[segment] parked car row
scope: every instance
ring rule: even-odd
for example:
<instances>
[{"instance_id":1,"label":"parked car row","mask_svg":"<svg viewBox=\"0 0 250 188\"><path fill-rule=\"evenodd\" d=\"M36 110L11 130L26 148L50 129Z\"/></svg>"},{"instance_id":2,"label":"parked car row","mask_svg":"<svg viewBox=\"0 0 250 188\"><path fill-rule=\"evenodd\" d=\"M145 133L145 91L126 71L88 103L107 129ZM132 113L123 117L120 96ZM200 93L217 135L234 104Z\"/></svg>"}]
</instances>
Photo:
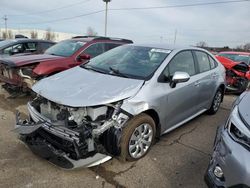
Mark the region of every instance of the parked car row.
<instances>
[{"instance_id":1,"label":"parked car row","mask_svg":"<svg viewBox=\"0 0 250 188\"><path fill-rule=\"evenodd\" d=\"M5 58L0 60L0 80L5 82L4 88L9 91L32 89L37 96L27 103L29 115L29 120L21 120L20 113L16 114L15 132L19 134L20 138L34 153L59 166L68 169L95 166L115 157L125 161L134 161L143 157L147 154L157 138L175 129L190 120L205 112L212 115L217 112L223 99L225 91L228 86L228 75L229 67L219 61L223 59L238 66L231 66L231 70L240 75L244 71L244 76L248 73L249 67L228 59L222 55L215 56L203 49L192 47L183 47L164 45L149 45L133 44L132 40L101 37L78 36L74 38L60 42L49 48L42 55L27 55ZM210 187L249 186L247 161L249 149L249 115L247 108L250 94L244 92L234 104L232 112L226 124L218 129L212 158L205 176L205 180Z\"/></svg>"},{"instance_id":2,"label":"parked car row","mask_svg":"<svg viewBox=\"0 0 250 188\"><path fill-rule=\"evenodd\" d=\"M132 40L110 38L104 37L86 37L78 37L60 42L47 49L44 54L24 56L18 57L14 56L2 59L0 59L0 80L7 84L4 85L4 87L8 92L12 93L14 92L25 91L33 86L34 83L43 78L79 65L86 62L91 58L96 56L122 44L132 43Z\"/></svg>"}]
</instances>

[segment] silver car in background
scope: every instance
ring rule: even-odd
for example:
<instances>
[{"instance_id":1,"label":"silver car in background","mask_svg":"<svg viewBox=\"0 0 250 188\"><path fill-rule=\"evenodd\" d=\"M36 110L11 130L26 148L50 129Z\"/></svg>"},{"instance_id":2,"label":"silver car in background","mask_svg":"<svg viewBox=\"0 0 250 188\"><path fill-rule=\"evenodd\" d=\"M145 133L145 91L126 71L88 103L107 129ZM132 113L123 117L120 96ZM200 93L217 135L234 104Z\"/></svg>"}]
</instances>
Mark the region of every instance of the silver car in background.
<instances>
[{"instance_id":1,"label":"silver car in background","mask_svg":"<svg viewBox=\"0 0 250 188\"><path fill-rule=\"evenodd\" d=\"M44 79L39 82L33 87L33 91L37 93L37 97L28 103L30 121L21 121L17 113L16 131L20 134L20 138L28 145L33 152L52 162L65 168L74 168L80 166L93 166L104 162L117 155L120 159L130 161L137 160L145 156L154 142L155 138L176 128L204 112L212 114L216 113L223 99L225 87L225 71L222 65L206 50L190 47L173 47L165 45L125 45L109 51L92 59L88 63Z\"/></svg>"},{"instance_id":2,"label":"silver car in background","mask_svg":"<svg viewBox=\"0 0 250 188\"><path fill-rule=\"evenodd\" d=\"M250 105L250 92L248 91L240 96L234 103L231 113L225 125L221 126L218 128L214 146L214 151L208 168L205 176L205 180L208 186L212 188L217 187L238 187L245 188L250 187L250 165L249 161L250 157L250 111L249 109Z\"/></svg>"}]
</instances>

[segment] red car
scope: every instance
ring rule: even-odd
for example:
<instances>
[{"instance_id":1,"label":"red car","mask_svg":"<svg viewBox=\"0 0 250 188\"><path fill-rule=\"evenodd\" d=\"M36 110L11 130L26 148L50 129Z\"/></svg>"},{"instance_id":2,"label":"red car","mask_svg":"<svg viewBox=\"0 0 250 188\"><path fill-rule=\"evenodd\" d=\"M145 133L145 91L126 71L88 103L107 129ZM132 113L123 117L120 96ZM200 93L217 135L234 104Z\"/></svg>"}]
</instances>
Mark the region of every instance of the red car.
<instances>
[{"instance_id":1,"label":"red car","mask_svg":"<svg viewBox=\"0 0 250 188\"><path fill-rule=\"evenodd\" d=\"M4 88L10 93L18 91L25 91L29 88L37 81L43 78L65 70L79 65L98 55L107 51L111 49L124 44L133 43L131 40L103 37L97 37L79 36L71 39L60 42L46 50L44 54L38 55L21 56L17 57L11 57L3 59L0 59L0 81L4 82L3 88Z\"/></svg>"},{"instance_id":2,"label":"red car","mask_svg":"<svg viewBox=\"0 0 250 188\"><path fill-rule=\"evenodd\" d=\"M216 55L220 56L225 57L235 62L243 62L249 65L250 63L250 52L243 52L227 51L223 51L225 52L220 52L220 53Z\"/></svg>"},{"instance_id":3,"label":"red car","mask_svg":"<svg viewBox=\"0 0 250 188\"><path fill-rule=\"evenodd\" d=\"M227 51L223 51L225 52L220 52L220 53L216 55L216 57L219 61L219 62L223 64L223 66L227 69L231 69L236 65L243 62L247 64L249 67L250 69L250 53L248 52L243 52ZM250 74L249 72L245 75L250 81Z\"/></svg>"},{"instance_id":4,"label":"red car","mask_svg":"<svg viewBox=\"0 0 250 188\"><path fill-rule=\"evenodd\" d=\"M231 93L239 94L246 90L249 86L250 74L249 70L250 68L250 53L244 52L220 52L216 57L221 64L225 67L226 71L226 75L227 91Z\"/></svg>"}]
</instances>

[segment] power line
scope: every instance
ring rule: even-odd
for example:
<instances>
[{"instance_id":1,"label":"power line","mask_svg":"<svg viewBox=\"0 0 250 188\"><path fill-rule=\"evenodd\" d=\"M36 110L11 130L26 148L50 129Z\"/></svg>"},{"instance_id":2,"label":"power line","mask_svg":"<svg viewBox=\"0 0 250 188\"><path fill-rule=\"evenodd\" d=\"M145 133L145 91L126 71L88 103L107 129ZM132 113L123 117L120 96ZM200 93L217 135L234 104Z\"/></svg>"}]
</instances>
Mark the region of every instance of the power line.
<instances>
[{"instance_id":1,"label":"power line","mask_svg":"<svg viewBox=\"0 0 250 188\"><path fill-rule=\"evenodd\" d=\"M35 12L24 14L13 14L13 15L11 14L7 16L24 16L33 15L37 15L47 13L52 12L63 9L75 6L81 4L91 1L92 0L85 0L83 1L79 1L75 3L70 4L56 8L52 9L44 10L39 12Z\"/></svg>"},{"instance_id":2,"label":"power line","mask_svg":"<svg viewBox=\"0 0 250 188\"><path fill-rule=\"evenodd\" d=\"M245 2L250 2L250 0L230 0L228 1L219 1L215 2L197 3L188 4L176 5L159 6L143 7L139 7L121 8L114 8L108 9L111 11L128 11L139 10L158 9L166 9L177 8L192 7L205 6L210 5L227 4ZM69 20L81 17L83 17L100 13L105 11L105 9L101 9L103 10L94 11L89 13L83 14L78 15L69 17L61 18L53 20L44 21L40 22L36 22L16 23L11 23L14 24L23 24L27 25L32 24L37 24L52 23L62 21Z\"/></svg>"},{"instance_id":3,"label":"power line","mask_svg":"<svg viewBox=\"0 0 250 188\"><path fill-rule=\"evenodd\" d=\"M122 8L118 8L108 9L111 10L115 11L118 10L139 10L156 9L161 9L176 8L191 7L202 6L211 5L226 4L235 3L246 2L250 2L250 0L231 0L227 1L220 1L214 2L198 3L187 4L177 5L173 5L161 6L145 7L138 7Z\"/></svg>"}]
</instances>

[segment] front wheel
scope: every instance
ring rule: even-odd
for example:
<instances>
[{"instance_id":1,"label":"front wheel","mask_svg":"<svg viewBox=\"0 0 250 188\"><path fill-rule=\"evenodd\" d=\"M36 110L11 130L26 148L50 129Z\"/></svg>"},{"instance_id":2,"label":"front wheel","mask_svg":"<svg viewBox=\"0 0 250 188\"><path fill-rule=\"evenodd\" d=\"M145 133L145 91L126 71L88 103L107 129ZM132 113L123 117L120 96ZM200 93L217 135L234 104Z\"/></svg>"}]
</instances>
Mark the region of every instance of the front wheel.
<instances>
[{"instance_id":1,"label":"front wheel","mask_svg":"<svg viewBox=\"0 0 250 188\"><path fill-rule=\"evenodd\" d=\"M222 101L223 93L222 94L222 89L218 89L214 97L210 108L207 112L207 113L211 115L215 114L218 110Z\"/></svg>"},{"instance_id":2,"label":"front wheel","mask_svg":"<svg viewBox=\"0 0 250 188\"><path fill-rule=\"evenodd\" d=\"M156 126L154 120L148 115L143 113L137 116L136 116L129 121L123 130L121 141L121 153L120 157L122 160L133 161L137 160L145 156L146 155L153 144L155 139Z\"/></svg>"}]
</instances>

